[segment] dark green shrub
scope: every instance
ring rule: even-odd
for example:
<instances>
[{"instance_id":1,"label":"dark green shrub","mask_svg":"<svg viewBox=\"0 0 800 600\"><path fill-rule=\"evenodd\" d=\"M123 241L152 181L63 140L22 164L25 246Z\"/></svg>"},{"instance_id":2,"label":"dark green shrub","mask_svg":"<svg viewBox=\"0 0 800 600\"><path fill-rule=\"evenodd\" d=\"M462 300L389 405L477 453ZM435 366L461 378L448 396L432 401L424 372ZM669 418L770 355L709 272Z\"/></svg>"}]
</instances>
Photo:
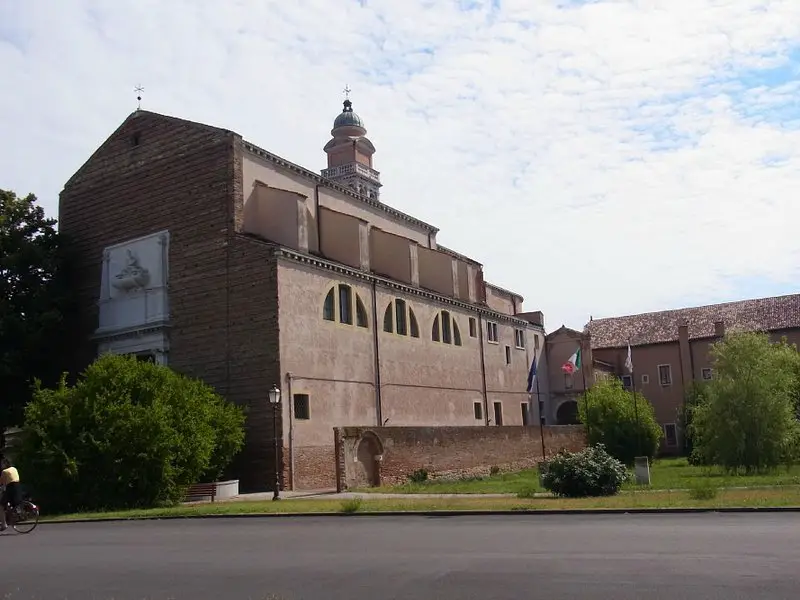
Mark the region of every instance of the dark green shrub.
<instances>
[{"instance_id":1,"label":"dark green shrub","mask_svg":"<svg viewBox=\"0 0 800 600\"><path fill-rule=\"evenodd\" d=\"M23 475L37 492L37 498L50 511L117 509L163 505L180 501L185 487L206 477L216 478L242 446L244 441L242 410L228 403L203 382L185 377L165 367L122 356L104 355L88 368L72 388L63 381L56 389L36 389L33 400L26 408L25 433L18 460Z\"/></svg>"},{"instance_id":2,"label":"dark green shrub","mask_svg":"<svg viewBox=\"0 0 800 600\"><path fill-rule=\"evenodd\" d=\"M423 468L420 468L408 475L408 478L411 483L423 483L427 481L429 477L429 474L427 470Z\"/></svg>"},{"instance_id":3,"label":"dark green shrub","mask_svg":"<svg viewBox=\"0 0 800 600\"><path fill-rule=\"evenodd\" d=\"M643 395L636 393L635 401L632 393L624 389L619 379L608 379L596 383L580 398L578 410L580 421L587 425L589 445L602 444L612 456L629 466L633 465L637 456L647 456L652 463L664 434L655 417L654 409L650 403Z\"/></svg>"},{"instance_id":4,"label":"dark green shrub","mask_svg":"<svg viewBox=\"0 0 800 600\"><path fill-rule=\"evenodd\" d=\"M542 477L544 487L557 496L571 498L615 495L629 478L629 474L624 464L607 453L601 443L575 453L562 451L549 461L547 470Z\"/></svg>"}]
</instances>

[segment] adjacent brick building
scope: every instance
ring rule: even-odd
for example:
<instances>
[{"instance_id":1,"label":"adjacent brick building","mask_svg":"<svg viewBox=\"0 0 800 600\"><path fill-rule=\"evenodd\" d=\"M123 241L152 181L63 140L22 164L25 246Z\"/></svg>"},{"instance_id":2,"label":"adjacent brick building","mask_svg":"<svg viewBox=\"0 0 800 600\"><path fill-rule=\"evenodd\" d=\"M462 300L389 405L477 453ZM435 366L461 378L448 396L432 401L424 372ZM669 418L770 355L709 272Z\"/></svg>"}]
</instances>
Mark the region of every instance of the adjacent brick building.
<instances>
[{"instance_id":1,"label":"adjacent brick building","mask_svg":"<svg viewBox=\"0 0 800 600\"><path fill-rule=\"evenodd\" d=\"M767 331L775 341L785 336L792 343L800 343L800 295L781 296L611 318L590 320L585 332L590 341L594 370L598 373L608 373L622 378L628 388L633 384L653 405L657 419L664 429L665 435L663 451L677 451L681 444L677 418L690 382L712 379L713 371L709 349L711 344L723 336L726 331ZM633 379L624 367L627 355L628 344L630 343L633 367Z\"/></svg>"},{"instance_id":2,"label":"adjacent brick building","mask_svg":"<svg viewBox=\"0 0 800 600\"><path fill-rule=\"evenodd\" d=\"M334 426L464 426L521 425L540 421L526 391L529 365L544 338L542 313L523 313L521 296L485 282L481 263L436 244L437 228L380 202L380 175L371 162L375 149L360 118L347 100L325 147L329 164L320 174L291 163L226 130L142 110L132 113L66 184L60 198L60 230L74 240L81 261L76 286L82 298L83 343L76 346L76 367L89 363L100 351L134 354L204 379L229 399L248 408L246 447L233 469L243 491L271 490L274 464L273 419L266 392L275 384L283 390L278 422L283 480L285 488L328 488L335 484Z\"/></svg>"}]
</instances>

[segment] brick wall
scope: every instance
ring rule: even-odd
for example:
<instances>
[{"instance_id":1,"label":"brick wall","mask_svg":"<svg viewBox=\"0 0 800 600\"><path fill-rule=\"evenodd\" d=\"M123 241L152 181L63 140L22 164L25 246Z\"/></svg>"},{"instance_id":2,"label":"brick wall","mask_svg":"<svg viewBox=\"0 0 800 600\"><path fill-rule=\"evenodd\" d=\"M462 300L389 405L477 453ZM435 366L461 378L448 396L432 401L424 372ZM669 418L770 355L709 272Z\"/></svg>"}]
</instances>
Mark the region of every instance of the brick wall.
<instances>
[{"instance_id":1,"label":"brick wall","mask_svg":"<svg viewBox=\"0 0 800 600\"><path fill-rule=\"evenodd\" d=\"M80 297L81 340L76 343L73 368L77 373L96 357L96 345L89 340L97 326L102 256L104 247L164 229L170 230L169 295L171 325L168 364L180 372L202 379L232 401L247 407L247 446L226 475L239 478L241 491L271 490L274 465L272 412L267 404L267 391L272 384L279 384L277 271L270 246L236 234L241 223L242 199L241 139L232 132L140 110L128 117L66 184L60 196L60 230L71 238L79 260L73 285Z\"/></svg>"},{"instance_id":2,"label":"brick wall","mask_svg":"<svg viewBox=\"0 0 800 600\"><path fill-rule=\"evenodd\" d=\"M328 446L303 446L294 448L296 469L294 485L296 490L310 490L331 489L336 487L336 466L335 445Z\"/></svg>"},{"instance_id":3,"label":"brick wall","mask_svg":"<svg viewBox=\"0 0 800 600\"><path fill-rule=\"evenodd\" d=\"M75 349L76 369L81 369L96 357L96 346L89 339L98 325L98 307L103 249L107 246L167 228L170 232L169 297L172 327L170 364L176 368L224 389L227 379L226 296L225 275L227 264L226 245L231 197L230 180L235 136L230 132L145 112L133 114L110 136L69 181L60 195L59 229L71 238L77 253L78 264L73 285L80 297L80 318L83 335Z\"/></svg>"},{"instance_id":4,"label":"brick wall","mask_svg":"<svg viewBox=\"0 0 800 600\"><path fill-rule=\"evenodd\" d=\"M278 340L279 336L277 283L278 271L271 245L239 235L233 237L229 276L230 309L229 322L230 353L229 366L230 377L226 395L228 399L246 408L247 412L245 448L232 466L231 476L239 478L241 492L272 490L274 486L275 457L273 427L274 410L269 403L268 390L274 385L281 387ZM282 406L277 412L277 429L279 437L282 430ZM279 456L281 473L285 468L284 453Z\"/></svg>"},{"instance_id":5,"label":"brick wall","mask_svg":"<svg viewBox=\"0 0 800 600\"><path fill-rule=\"evenodd\" d=\"M507 471L534 467L542 458L542 441L539 427L342 427L335 430L334 439L338 446L337 454L339 477L336 489L346 489L366 485L369 478L363 461L370 453L358 450L363 438L377 438L377 451L383 455L377 465L381 485L405 483L409 474L420 468L427 469L431 477L454 477L487 474L493 465ZM581 426L544 426L544 439L547 456L551 456L563 448L572 451L585 447L585 429ZM337 461L331 467L335 469Z\"/></svg>"}]
</instances>

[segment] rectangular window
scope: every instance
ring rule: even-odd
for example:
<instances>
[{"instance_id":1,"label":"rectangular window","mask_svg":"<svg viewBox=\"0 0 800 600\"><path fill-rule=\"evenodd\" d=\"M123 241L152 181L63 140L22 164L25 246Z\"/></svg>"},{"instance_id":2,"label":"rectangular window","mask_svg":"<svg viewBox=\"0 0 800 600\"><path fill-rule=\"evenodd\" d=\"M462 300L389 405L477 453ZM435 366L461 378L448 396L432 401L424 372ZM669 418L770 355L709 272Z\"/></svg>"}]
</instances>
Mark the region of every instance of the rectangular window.
<instances>
[{"instance_id":1,"label":"rectangular window","mask_svg":"<svg viewBox=\"0 0 800 600\"><path fill-rule=\"evenodd\" d=\"M296 420L306 420L310 419L310 400L308 394L293 394L294 416Z\"/></svg>"},{"instance_id":2,"label":"rectangular window","mask_svg":"<svg viewBox=\"0 0 800 600\"><path fill-rule=\"evenodd\" d=\"M351 324L353 323L352 308L352 297L351 288L346 285L339 285L339 303L340 323Z\"/></svg>"},{"instance_id":3,"label":"rectangular window","mask_svg":"<svg viewBox=\"0 0 800 600\"><path fill-rule=\"evenodd\" d=\"M660 386L670 386L672 382L671 375L671 366L667 364L665 365L659 365L658 367Z\"/></svg>"},{"instance_id":4,"label":"rectangular window","mask_svg":"<svg viewBox=\"0 0 800 600\"><path fill-rule=\"evenodd\" d=\"M624 388L626 389L630 389L631 387L632 379L630 375L625 375L623 376L622 377L622 383Z\"/></svg>"},{"instance_id":5,"label":"rectangular window","mask_svg":"<svg viewBox=\"0 0 800 600\"><path fill-rule=\"evenodd\" d=\"M442 317L442 342L446 344L452 344L451 326L451 319L450 315L448 311L442 311L441 315Z\"/></svg>"},{"instance_id":6,"label":"rectangular window","mask_svg":"<svg viewBox=\"0 0 800 600\"><path fill-rule=\"evenodd\" d=\"M673 423L669 423L664 425L665 443L667 447L677 447L677 434L676 425Z\"/></svg>"},{"instance_id":7,"label":"rectangular window","mask_svg":"<svg viewBox=\"0 0 800 600\"><path fill-rule=\"evenodd\" d=\"M537 351L540 347L540 341L539 336L534 335L534 347Z\"/></svg>"},{"instance_id":8,"label":"rectangular window","mask_svg":"<svg viewBox=\"0 0 800 600\"><path fill-rule=\"evenodd\" d=\"M568 390L573 388L573 376L574 375L565 373L564 376L564 387Z\"/></svg>"},{"instance_id":9,"label":"rectangular window","mask_svg":"<svg viewBox=\"0 0 800 600\"><path fill-rule=\"evenodd\" d=\"M493 402L494 414L494 421L497 426L503 426L502 402Z\"/></svg>"},{"instance_id":10,"label":"rectangular window","mask_svg":"<svg viewBox=\"0 0 800 600\"><path fill-rule=\"evenodd\" d=\"M407 313L405 300L395 299L396 333L400 335L407 335Z\"/></svg>"},{"instance_id":11,"label":"rectangular window","mask_svg":"<svg viewBox=\"0 0 800 600\"><path fill-rule=\"evenodd\" d=\"M649 384L649 375L647 374L642 374L641 379L642 384Z\"/></svg>"},{"instance_id":12,"label":"rectangular window","mask_svg":"<svg viewBox=\"0 0 800 600\"><path fill-rule=\"evenodd\" d=\"M511 350L510 346L505 346L505 354L506 364L509 365L511 364Z\"/></svg>"},{"instance_id":13,"label":"rectangular window","mask_svg":"<svg viewBox=\"0 0 800 600\"><path fill-rule=\"evenodd\" d=\"M530 422L530 408L528 402L521 403L521 408L522 420L523 426L529 426Z\"/></svg>"},{"instance_id":14,"label":"rectangular window","mask_svg":"<svg viewBox=\"0 0 800 600\"><path fill-rule=\"evenodd\" d=\"M476 401L473 406L474 408L474 418L477 420L482 420L483 418L483 406L481 402L480 401Z\"/></svg>"},{"instance_id":15,"label":"rectangular window","mask_svg":"<svg viewBox=\"0 0 800 600\"><path fill-rule=\"evenodd\" d=\"M474 338L477 337L477 326L476 319L470 316L469 321L469 333L470 337Z\"/></svg>"},{"instance_id":16,"label":"rectangular window","mask_svg":"<svg viewBox=\"0 0 800 600\"><path fill-rule=\"evenodd\" d=\"M701 372L702 379L705 380L711 380L713 377L713 370L710 368L703 368Z\"/></svg>"},{"instance_id":17,"label":"rectangular window","mask_svg":"<svg viewBox=\"0 0 800 600\"><path fill-rule=\"evenodd\" d=\"M516 348L523 349L525 348L525 334L524 330L519 329L515 329L515 344Z\"/></svg>"},{"instance_id":18,"label":"rectangular window","mask_svg":"<svg viewBox=\"0 0 800 600\"><path fill-rule=\"evenodd\" d=\"M498 342L498 328L497 323L487 322L487 339L489 342L496 343Z\"/></svg>"}]
</instances>

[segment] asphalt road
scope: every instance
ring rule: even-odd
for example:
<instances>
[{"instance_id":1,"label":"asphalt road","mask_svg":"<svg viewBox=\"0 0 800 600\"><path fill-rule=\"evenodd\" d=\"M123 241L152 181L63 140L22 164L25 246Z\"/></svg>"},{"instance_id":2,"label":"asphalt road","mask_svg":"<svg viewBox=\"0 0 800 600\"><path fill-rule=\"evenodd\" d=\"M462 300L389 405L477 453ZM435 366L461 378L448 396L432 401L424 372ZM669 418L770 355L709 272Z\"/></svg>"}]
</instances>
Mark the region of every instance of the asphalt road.
<instances>
[{"instance_id":1,"label":"asphalt road","mask_svg":"<svg viewBox=\"0 0 800 600\"><path fill-rule=\"evenodd\" d=\"M28 536L1 534L0 598L4 600L157 600L440 599L477 600L530 599L611 600L796 599L800 585L800 514L613 515L449 517L351 517L158 521L56 525L43 524Z\"/></svg>"}]
</instances>

